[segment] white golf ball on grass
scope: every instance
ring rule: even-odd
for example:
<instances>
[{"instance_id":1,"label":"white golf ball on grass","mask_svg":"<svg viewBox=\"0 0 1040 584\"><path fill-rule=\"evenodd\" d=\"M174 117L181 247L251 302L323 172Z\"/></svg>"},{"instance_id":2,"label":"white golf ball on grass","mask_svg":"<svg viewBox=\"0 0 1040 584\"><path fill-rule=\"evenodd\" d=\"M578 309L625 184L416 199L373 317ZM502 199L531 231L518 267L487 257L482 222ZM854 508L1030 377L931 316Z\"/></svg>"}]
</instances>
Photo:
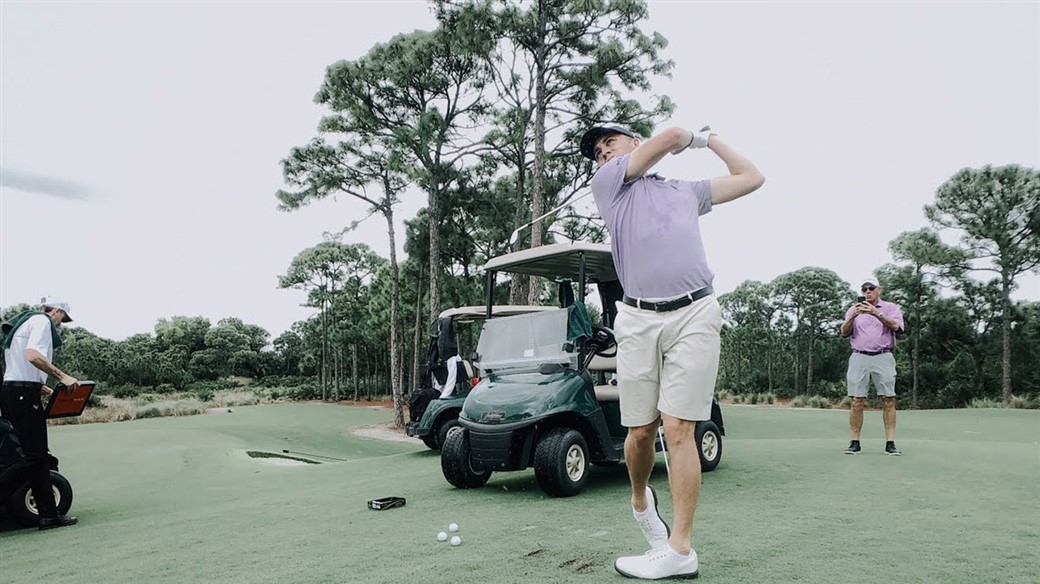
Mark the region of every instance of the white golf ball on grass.
<instances>
[{"instance_id":1,"label":"white golf ball on grass","mask_svg":"<svg viewBox=\"0 0 1040 584\"><path fill-rule=\"evenodd\" d=\"M460 537L461 536L453 536L451 539L451 545L456 546L457 546L461 545L462 541Z\"/></svg>"},{"instance_id":2,"label":"white golf ball on grass","mask_svg":"<svg viewBox=\"0 0 1040 584\"><path fill-rule=\"evenodd\" d=\"M451 523L448 528L450 532L456 532L459 530L459 526L455 523Z\"/></svg>"},{"instance_id":3,"label":"white golf ball on grass","mask_svg":"<svg viewBox=\"0 0 1040 584\"><path fill-rule=\"evenodd\" d=\"M446 541L447 541L448 537L447 533L446 533L442 531L437 534L437 540L441 542Z\"/></svg>"}]
</instances>

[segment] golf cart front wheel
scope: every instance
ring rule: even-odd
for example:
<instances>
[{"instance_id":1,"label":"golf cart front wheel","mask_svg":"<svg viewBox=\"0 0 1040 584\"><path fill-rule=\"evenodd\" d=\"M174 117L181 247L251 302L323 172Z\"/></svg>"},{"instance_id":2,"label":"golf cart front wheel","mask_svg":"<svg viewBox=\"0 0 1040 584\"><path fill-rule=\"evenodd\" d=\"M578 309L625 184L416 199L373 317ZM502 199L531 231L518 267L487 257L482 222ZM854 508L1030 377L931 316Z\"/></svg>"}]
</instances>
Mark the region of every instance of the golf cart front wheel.
<instances>
[{"instance_id":1,"label":"golf cart front wheel","mask_svg":"<svg viewBox=\"0 0 1040 584\"><path fill-rule=\"evenodd\" d=\"M539 485L549 496L566 497L576 495L583 490L589 475L590 460L588 446L580 432L567 428L553 428L544 434L536 445L534 463L535 475Z\"/></svg>"},{"instance_id":2,"label":"golf cart front wheel","mask_svg":"<svg viewBox=\"0 0 1040 584\"><path fill-rule=\"evenodd\" d=\"M26 527L36 527L39 523L39 514L33 492L28 482L26 482L12 494L8 502L8 513L15 522ZM58 515L66 515L71 508L73 496L72 488L68 480L56 471L50 470L50 476Z\"/></svg>"},{"instance_id":3,"label":"golf cart front wheel","mask_svg":"<svg viewBox=\"0 0 1040 584\"><path fill-rule=\"evenodd\" d=\"M717 425L711 421L699 421L696 425L696 434L695 438L701 463L702 472L708 472L712 471L717 467L721 460L722 454L722 436Z\"/></svg>"},{"instance_id":4,"label":"golf cart front wheel","mask_svg":"<svg viewBox=\"0 0 1040 584\"><path fill-rule=\"evenodd\" d=\"M448 433L441 449L441 459L442 473L449 483L458 488L475 488L482 487L489 479L491 475L491 470L479 470L473 467L469 438L469 430L462 428Z\"/></svg>"}]
</instances>

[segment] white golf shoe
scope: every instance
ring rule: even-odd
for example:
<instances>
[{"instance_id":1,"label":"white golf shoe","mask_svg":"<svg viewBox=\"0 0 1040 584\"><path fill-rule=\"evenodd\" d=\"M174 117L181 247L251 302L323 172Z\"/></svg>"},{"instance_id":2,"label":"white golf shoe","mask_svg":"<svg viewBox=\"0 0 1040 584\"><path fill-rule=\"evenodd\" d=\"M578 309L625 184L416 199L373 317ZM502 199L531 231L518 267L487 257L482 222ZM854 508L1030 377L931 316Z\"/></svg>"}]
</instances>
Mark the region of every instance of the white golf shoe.
<instances>
[{"instance_id":1,"label":"white golf shoe","mask_svg":"<svg viewBox=\"0 0 1040 584\"><path fill-rule=\"evenodd\" d=\"M660 516L658 509L658 501L656 493L652 487L647 485L646 490L647 508L642 512L637 512L633 507L633 515L640 527L648 543L652 549L663 549L667 546L670 533L670 529Z\"/></svg>"},{"instance_id":2,"label":"white golf shoe","mask_svg":"<svg viewBox=\"0 0 1040 584\"><path fill-rule=\"evenodd\" d=\"M640 556L619 557L614 564L617 572L626 577L651 580L666 579L691 579L699 577L697 553L692 548L688 556L682 556L667 546L663 549L653 549Z\"/></svg>"}]
</instances>

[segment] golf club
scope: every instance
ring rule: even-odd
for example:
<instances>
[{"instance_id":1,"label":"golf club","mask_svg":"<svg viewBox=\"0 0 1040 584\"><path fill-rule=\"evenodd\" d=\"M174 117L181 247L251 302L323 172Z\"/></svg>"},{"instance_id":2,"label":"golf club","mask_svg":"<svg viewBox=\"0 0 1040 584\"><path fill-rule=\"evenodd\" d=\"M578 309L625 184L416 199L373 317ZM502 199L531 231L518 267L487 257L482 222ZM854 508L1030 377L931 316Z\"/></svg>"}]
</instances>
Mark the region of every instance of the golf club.
<instances>
[{"instance_id":1,"label":"golf club","mask_svg":"<svg viewBox=\"0 0 1040 584\"><path fill-rule=\"evenodd\" d=\"M658 425L658 435L661 445L662 453L664 454L664 458L666 466L666 472L670 477L670 469L668 459L668 454L667 452L664 438L662 425Z\"/></svg>"},{"instance_id":2,"label":"golf club","mask_svg":"<svg viewBox=\"0 0 1040 584\"><path fill-rule=\"evenodd\" d=\"M321 455L283 449L282 452L288 454L293 454L311 457L314 457L332 460L341 461L349 461L348 459L344 459L332 457Z\"/></svg>"},{"instance_id":3,"label":"golf club","mask_svg":"<svg viewBox=\"0 0 1040 584\"><path fill-rule=\"evenodd\" d=\"M532 225L550 215L557 212L563 208L568 206L585 197L592 192L589 190L584 193L575 197L568 201L545 213L531 221L515 229L510 236L508 241L508 245L511 249L515 245L520 231L532 226Z\"/></svg>"}]
</instances>

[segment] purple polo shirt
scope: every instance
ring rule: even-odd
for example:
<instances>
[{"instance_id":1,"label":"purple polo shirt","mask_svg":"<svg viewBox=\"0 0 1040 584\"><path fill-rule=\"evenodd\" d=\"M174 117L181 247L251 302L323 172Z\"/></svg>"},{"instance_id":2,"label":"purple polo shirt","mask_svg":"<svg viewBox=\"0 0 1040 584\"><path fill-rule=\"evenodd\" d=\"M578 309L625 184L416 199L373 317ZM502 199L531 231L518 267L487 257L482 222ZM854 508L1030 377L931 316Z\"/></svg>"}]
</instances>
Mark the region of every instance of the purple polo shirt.
<instances>
[{"instance_id":1,"label":"purple polo shirt","mask_svg":"<svg viewBox=\"0 0 1040 584\"><path fill-rule=\"evenodd\" d=\"M699 216L712 211L710 180L692 181L666 179L656 174L648 174L625 182L624 177L630 155L625 155L610 161L598 170L591 181L591 187L599 212L604 219L610 235L614 263L621 283L627 295L638 298L671 298L709 286L714 276L707 263L699 226Z\"/></svg>"},{"instance_id":2,"label":"purple polo shirt","mask_svg":"<svg viewBox=\"0 0 1040 584\"><path fill-rule=\"evenodd\" d=\"M861 314L853 321L851 337L851 347L857 351L876 352L884 349L894 349L896 342L895 333L887 328L878 318L868 314ZM904 322L900 308L896 304L879 300L876 306L883 315L899 323L900 332L904 329ZM853 309L851 306L844 317L847 321L852 315Z\"/></svg>"}]
</instances>

